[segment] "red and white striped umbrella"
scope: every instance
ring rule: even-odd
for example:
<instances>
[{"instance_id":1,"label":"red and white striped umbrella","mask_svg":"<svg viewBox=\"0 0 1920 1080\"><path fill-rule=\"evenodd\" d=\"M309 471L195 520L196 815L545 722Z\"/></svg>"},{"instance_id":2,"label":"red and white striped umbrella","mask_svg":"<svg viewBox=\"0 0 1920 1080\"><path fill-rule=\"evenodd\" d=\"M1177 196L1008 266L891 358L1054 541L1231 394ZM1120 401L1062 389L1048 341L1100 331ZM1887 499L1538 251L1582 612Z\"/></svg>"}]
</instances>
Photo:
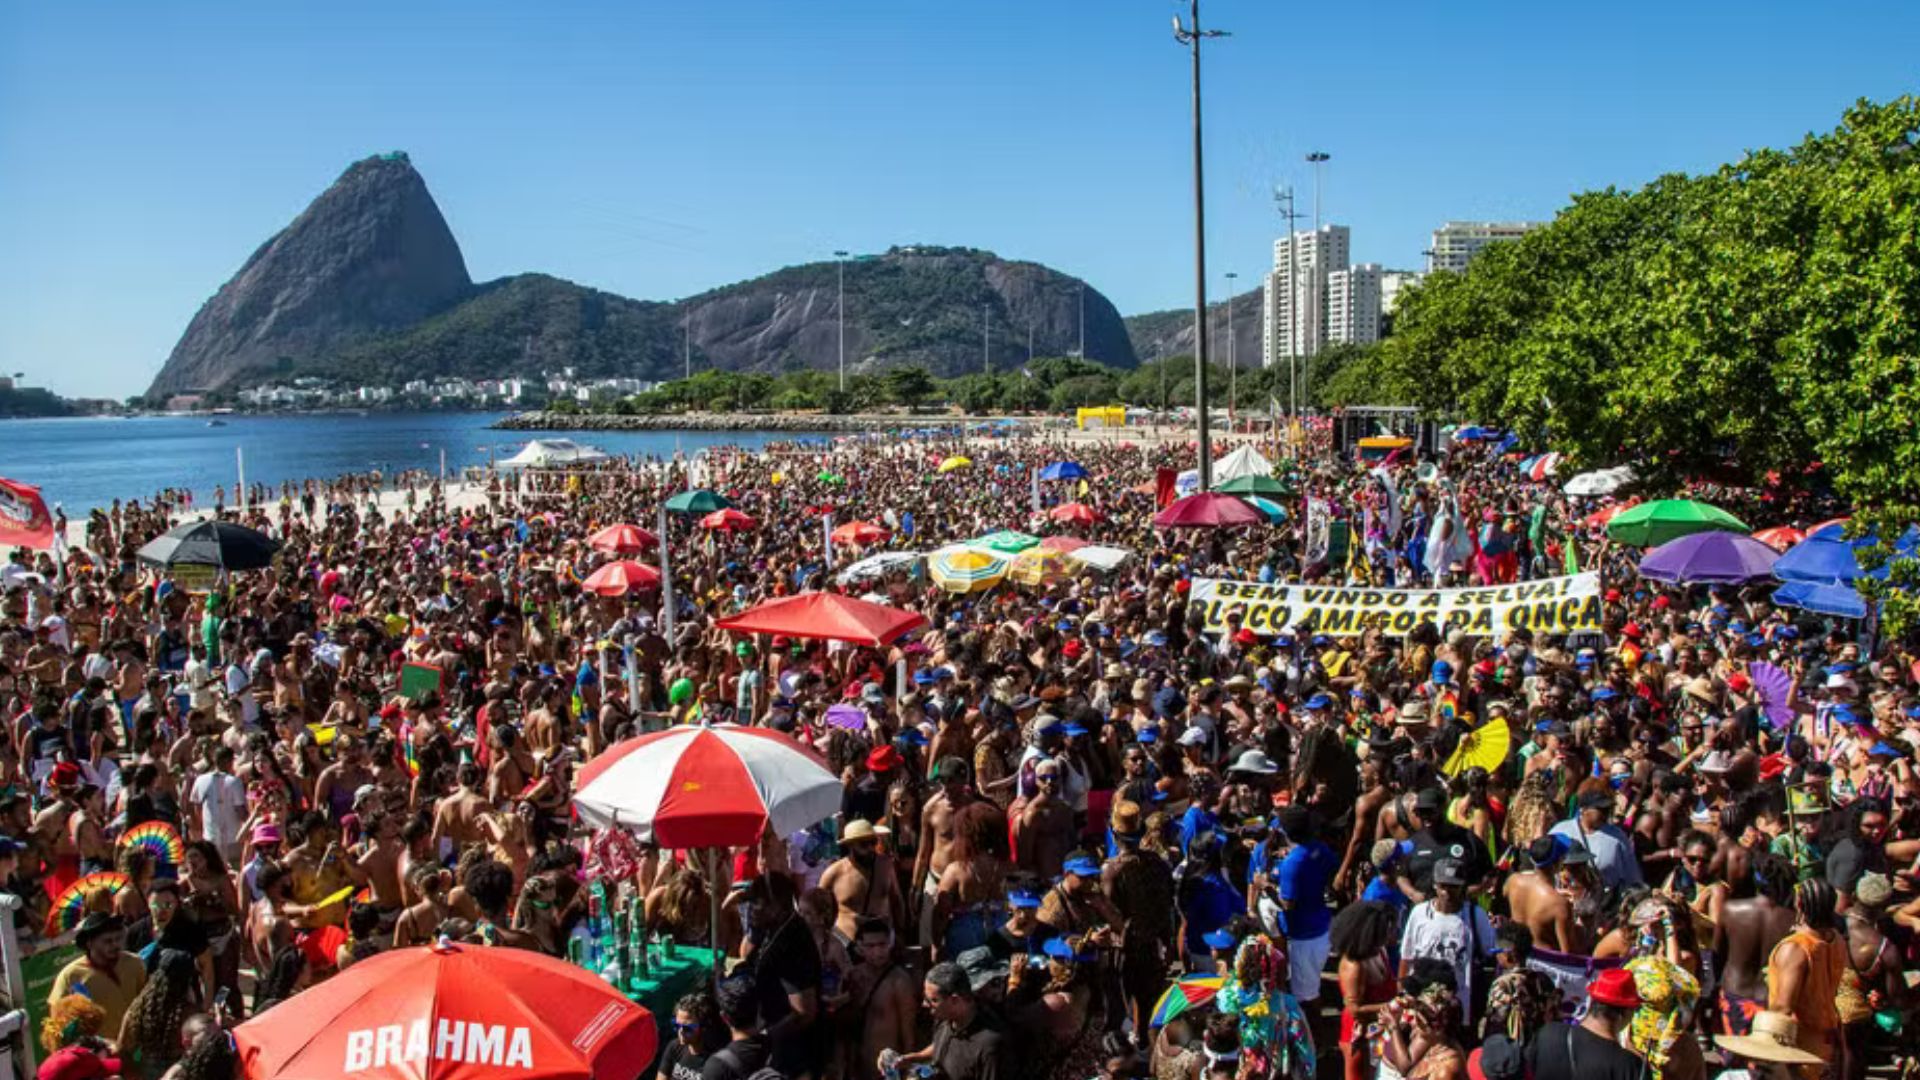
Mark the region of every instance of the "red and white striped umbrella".
<instances>
[{"instance_id":1,"label":"red and white striped umbrella","mask_svg":"<svg viewBox=\"0 0 1920 1080\"><path fill-rule=\"evenodd\" d=\"M574 801L583 820L597 827L622 827L664 848L750 847L768 826L785 836L832 816L840 808L841 784L820 755L773 729L720 725L686 725L626 740L580 769Z\"/></svg>"}]
</instances>

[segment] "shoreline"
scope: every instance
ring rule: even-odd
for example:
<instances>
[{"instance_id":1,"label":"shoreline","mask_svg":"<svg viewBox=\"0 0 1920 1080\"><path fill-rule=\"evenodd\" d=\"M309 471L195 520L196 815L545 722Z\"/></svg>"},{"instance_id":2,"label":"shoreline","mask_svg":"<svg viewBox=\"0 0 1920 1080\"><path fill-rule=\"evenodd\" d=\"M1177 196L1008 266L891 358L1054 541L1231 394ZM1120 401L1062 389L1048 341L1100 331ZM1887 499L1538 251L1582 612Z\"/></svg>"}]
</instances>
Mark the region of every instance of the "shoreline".
<instances>
[{"instance_id":1,"label":"shoreline","mask_svg":"<svg viewBox=\"0 0 1920 1080\"><path fill-rule=\"evenodd\" d=\"M902 414L726 413L703 412L639 415L555 413L542 410L512 414L490 425L491 429L521 431L612 431L837 433L887 431L912 428L965 426L1009 423L1022 429L1037 430L1070 423L1058 417L990 417L960 416L948 413Z\"/></svg>"}]
</instances>

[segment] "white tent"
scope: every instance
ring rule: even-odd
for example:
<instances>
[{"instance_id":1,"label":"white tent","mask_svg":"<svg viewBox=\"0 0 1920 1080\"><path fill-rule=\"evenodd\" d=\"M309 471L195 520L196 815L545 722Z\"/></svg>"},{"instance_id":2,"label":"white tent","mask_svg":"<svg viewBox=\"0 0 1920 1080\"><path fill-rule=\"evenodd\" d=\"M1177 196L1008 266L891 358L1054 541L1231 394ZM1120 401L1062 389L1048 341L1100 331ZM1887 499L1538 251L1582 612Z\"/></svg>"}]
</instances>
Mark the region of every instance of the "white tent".
<instances>
[{"instance_id":1,"label":"white tent","mask_svg":"<svg viewBox=\"0 0 1920 1080\"><path fill-rule=\"evenodd\" d=\"M598 449L573 442L567 439L531 440L519 453L499 464L506 467L523 467L546 468L569 465L597 463L608 459L608 455Z\"/></svg>"},{"instance_id":2,"label":"white tent","mask_svg":"<svg viewBox=\"0 0 1920 1080\"><path fill-rule=\"evenodd\" d=\"M1620 466L1615 468L1599 470L1580 474L1572 478L1563 489L1566 494L1574 496L1599 496L1612 494L1634 481L1635 473L1631 466Z\"/></svg>"},{"instance_id":3,"label":"white tent","mask_svg":"<svg viewBox=\"0 0 1920 1080\"><path fill-rule=\"evenodd\" d=\"M1243 444L1232 452L1214 462L1211 471L1211 482L1216 486L1227 481L1246 476L1272 476L1273 465L1248 444ZM1196 468L1180 472L1176 478L1176 494L1184 497L1198 490L1198 472Z\"/></svg>"},{"instance_id":4,"label":"white tent","mask_svg":"<svg viewBox=\"0 0 1920 1080\"><path fill-rule=\"evenodd\" d=\"M1133 556L1133 552L1125 548L1097 545L1089 545L1066 553L1068 558L1103 571L1111 571L1116 569Z\"/></svg>"}]
</instances>

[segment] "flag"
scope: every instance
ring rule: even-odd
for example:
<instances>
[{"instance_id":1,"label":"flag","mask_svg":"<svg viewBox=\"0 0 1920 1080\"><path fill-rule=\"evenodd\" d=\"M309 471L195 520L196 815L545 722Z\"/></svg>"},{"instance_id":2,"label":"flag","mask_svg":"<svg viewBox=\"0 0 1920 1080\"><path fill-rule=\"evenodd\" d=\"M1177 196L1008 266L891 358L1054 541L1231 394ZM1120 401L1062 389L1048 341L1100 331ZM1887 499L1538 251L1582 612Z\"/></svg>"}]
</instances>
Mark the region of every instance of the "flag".
<instances>
[{"instance_id":1,"label":"flag","mask_svg":"<svg viewBox=\"0 0 1920 1080\"><path fill-rule=\"evenodd\" d=\"M54 544L53 523L38 487L0 477L0 545L48 548Z\"/></svg>"},{"instance_id":2,"label":"flag","mask_svg":"<svg viewBox=\"0 0 1920 1080\"><path fill-rule=\"evenodd\" d=\"M1162 467L1156 469L1155 475L1156 497L1156 508L1163 509L1176 500L1177 471L1171 468Z\"/></svg>"},{"instance_id":3,"label":"flag","mask_svg":"<svg viewBox=\"0 0 1920 1080\"><path fill-rule=\"evenodd\" d=\"M1574 575L1580 572L1576 538L1570 533L1565 539L1564 543L1565 553L1565 574Z\"/></svg>"}]
</instances>

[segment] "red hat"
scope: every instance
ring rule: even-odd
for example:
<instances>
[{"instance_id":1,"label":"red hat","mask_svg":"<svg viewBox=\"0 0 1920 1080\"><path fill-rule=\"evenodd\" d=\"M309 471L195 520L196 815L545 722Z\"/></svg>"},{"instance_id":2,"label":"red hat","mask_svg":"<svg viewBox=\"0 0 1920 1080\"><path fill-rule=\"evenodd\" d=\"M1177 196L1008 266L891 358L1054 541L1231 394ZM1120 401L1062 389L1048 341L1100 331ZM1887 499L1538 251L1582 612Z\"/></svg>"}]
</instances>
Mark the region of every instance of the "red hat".
<instances>
[{"instance_id":1,"label":"red hat","mask_svg":"<svg viewBox=\"0 0 1920 1080\"><path fill-rule=\"evenodd\" d=\"M1602 972L1590 983L1589 996L1593 1001L1620 1008L1637 1009L1642 1003L1633 974L1622 968L1614 968Z\"/></svg>"},{"instance_id":2,"label":"red hat","mask_svg":"<svg viewBox=\"0 0 1920 1080\"><path fill-rule=\"evenodd\" d=\"M1191 590L1191 580L1183 578L1176 581L1173 588L1177 594L1185 595Z\"/></svg>"},{"instance_id":3,"label":"red hat","mask_svg":"<svg viewBox=\"0 0 1920 1080\"><path fill-rule=\"evenodd\" d=\"M1258 644L1259 636L1247 628L1243 627L1233 634L1233 639L1236 644L1248 646Z\"/></svg>"},{"instance_id":4,"label":"red hat","mask_svg":"<svg viewBox=\"0 0 1920 1080\"><path fill-rule=\"evenodd\" d=\"M1604 595L1605 602L1610 603L1617 603L1621 601L1622 595L1618 589L1607 589Z\"/></svg>"},{"instance_id":5,"label":"red hat","mask_svg":"<svg viewBox=\"0 0 1920 1080\"><path fill-rule=\"evenodd\" d=\"M1083 642L1078 638L1068 640L1062 647L1062 653L1068 659L1077 659L1084 650Z\"/></svg>"},{"instance_id":6,"label":"red hat","mask_svg":"<svg viewBox=\"0 0 1920 1080\"><path fill-rule=\"evenodd\" d=\"M55 764L51 772L49 781L50 785L56 788L78 786L82 781L82 774L78 765L70 761L63 761Z\"/></svg>"},{"instance_id":7,"label":"red hat","mask_svg":"<svg viewBox=\"0 0 1920 1080\"><path fill-rule=\"evenodd\" d=\"M1762 781L1770 781L1782 775L1787 771L1789 763L1784 752L1778 752L1760 757L1758 775Z\"/></svg>"},{"instance_id":8,"label":"red hat","mask_svg":"<svg viewBox=\"0 0 1920 1080\"><path fill-rule=\"evenodd\" d=\"M1654 598L1652 602L1653 609L1658 610L1667 610L1671 605L1671 598L1665 595L1661 595Z\"/></svg>"},{"instance_id":9,"label":"red hat","mask_svg":"<svg viewBox=\"0 0 1920 1080\"><path fill-rule=\"evenodd\" d=\"M867 757L867 768L874 773L884 773L898 769L904 764L900 754L890 743L873 749Z\"/></svg>"},{"instance_id":10,"label":"red hat","mask_svg":"<svg viewBox=\"0 0 1920 1080\"><path fill-rule=\"evenodd\" d=\"M378 715L384 719L393 719L402 715L403 707L398 699L387 701L380 709Z\"/></svg>"},{"instance_id":11,"label":"red hat","mask_svg":"<svg viewBox=\"0 0 1920 1080\"><path fill-rule=\"evenodd\" d=\"M1496 673L1497 669L1495 664L1490 659L1483 659L1475 664L1472 669L1473 673L1483 676L1491 677Z\"/></svg>"},{"instance_id":12,"label":"red hat","mask_svg":"<svg viewBox=\"0 0 1920 1080\"><path fill-rule=\"evenodd\" d=\"M1622 628L1621 633L1623 637L1633 640L1637 640L1643 635L1643 631L1637 622L1629 622Z\"/></svg>"},{"instance_id":13,"label":"red hat","mask_svg":"<svg viewBox=\"0 0 1920 1080\"><path fill-rule=\"evenodd\" d=\"M1735 693L1743 694L1749 692L1752 687L1751 681L1746 674L1736 672L1727 679L1728 688Z\"/></svg>"}]
</instances>

